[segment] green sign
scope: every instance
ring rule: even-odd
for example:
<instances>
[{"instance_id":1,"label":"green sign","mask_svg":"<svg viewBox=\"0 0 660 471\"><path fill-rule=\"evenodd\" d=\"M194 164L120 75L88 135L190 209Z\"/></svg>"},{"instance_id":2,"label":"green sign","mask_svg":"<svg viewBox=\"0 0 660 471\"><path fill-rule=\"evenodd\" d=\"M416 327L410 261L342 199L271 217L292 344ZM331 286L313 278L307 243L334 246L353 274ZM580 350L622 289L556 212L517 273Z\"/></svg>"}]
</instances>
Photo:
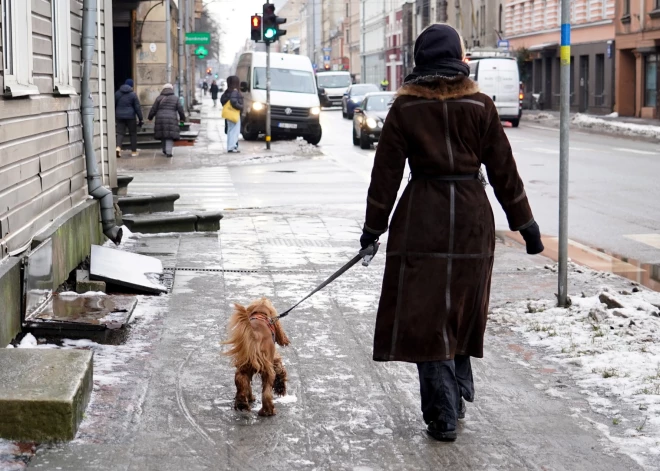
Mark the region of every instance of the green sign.
<instances>
[{"instance_id":1,"label":"green sign","mask_svg":"<svg viewBox=\"0 0 660 471\"><path fill-rule=\"evenodd\" d=\"M199 46L195 51L195 55L196 55L201 59L203 59L207 54L208 56L208 50L203 46Z\"/></svg>"},{"instance_id":2,"label":"green sign","mask_svg":"<svg viewBox=\"0 0 660 471\"><path fill-rule=\"evenodd\" d=\"M186 44L191 45L205 45L210 44L210 33L206 32L190 32L185 34L186 38Z\"/></svg>"}]
</instances>

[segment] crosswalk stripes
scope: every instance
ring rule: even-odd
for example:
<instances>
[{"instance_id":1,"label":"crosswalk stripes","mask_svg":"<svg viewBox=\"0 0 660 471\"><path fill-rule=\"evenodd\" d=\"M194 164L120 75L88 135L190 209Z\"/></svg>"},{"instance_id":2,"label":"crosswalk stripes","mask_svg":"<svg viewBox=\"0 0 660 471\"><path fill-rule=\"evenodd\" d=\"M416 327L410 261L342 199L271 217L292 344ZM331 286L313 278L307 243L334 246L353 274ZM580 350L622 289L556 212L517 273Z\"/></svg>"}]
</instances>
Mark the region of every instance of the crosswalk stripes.
<instances>
[{"instance_id":1,"label":"crosswalk stripes","mask_svg":"<svg viewBox=\"0 0 660 471\"><path fill-rule=\"evenodd\" d=\"M179 193L180 199L175 202L175 210L219 210L239 206L239 198L232 181L229 171L227 167L215 167L213 168L191 169L173 171L169 170L155 173L135 174L135 178L129 186L129 193L134 194L165 193Z\"/></svg>"}]
</instances>

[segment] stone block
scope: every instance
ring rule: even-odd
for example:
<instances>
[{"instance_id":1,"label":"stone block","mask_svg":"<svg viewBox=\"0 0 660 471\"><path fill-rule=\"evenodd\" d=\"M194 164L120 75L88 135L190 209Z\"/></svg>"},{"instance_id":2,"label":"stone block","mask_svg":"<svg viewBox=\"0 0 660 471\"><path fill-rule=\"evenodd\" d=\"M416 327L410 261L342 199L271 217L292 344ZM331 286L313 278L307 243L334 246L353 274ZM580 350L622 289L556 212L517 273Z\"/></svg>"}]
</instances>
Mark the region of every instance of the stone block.
<instances>
[{"instance_id":1,"label":"stone block","mask_svg":"<svg viewBox=\"0 0 660 471\"><path fill-rule=\"evenodd\" d=\"M76 283L76 292L80 294L86 293L91 291L96 292L106 292L106 283L103 281L99 281L88 280L84 281L80 281Z\"/></svg>"},{"instance_id":2,"label":"stone block","mask_svg":"<svg viewBox=\"0 0 660 471\"><path fill-rule=\"evenodd\" d=\"M46 442L72 440L75 436L90 398L93 385L93 355L91 351L84 350L0 349L0 437L8 440Z\"/></svg>"},{"instance_id":3,"label":"stone block","mask_svg":"<svg viewBox=\"0 0 660 471\"><path fill-rule=\"evenodd\" d=\"M0 263L0 349L2 349L11 342L21 329L21 259L17 257L10 257Z\"/></svg>"},{"instance_id":4,"label":"stone block","mask_svg":"<svg viewBox=\"0 0 660 471\"><path fill-rule=\"evenodd\" d=\"M32 243L33 249L49 238L53 240L53 284L52 289L54 290L68 278L70 273L86 258L90 255L92 245L99 245L104 243L106 239L102 231L100 220L100 206L97 200L87 200L68 211L58 218L45 230L35 236Z\"/></svg>"}]
</instances>

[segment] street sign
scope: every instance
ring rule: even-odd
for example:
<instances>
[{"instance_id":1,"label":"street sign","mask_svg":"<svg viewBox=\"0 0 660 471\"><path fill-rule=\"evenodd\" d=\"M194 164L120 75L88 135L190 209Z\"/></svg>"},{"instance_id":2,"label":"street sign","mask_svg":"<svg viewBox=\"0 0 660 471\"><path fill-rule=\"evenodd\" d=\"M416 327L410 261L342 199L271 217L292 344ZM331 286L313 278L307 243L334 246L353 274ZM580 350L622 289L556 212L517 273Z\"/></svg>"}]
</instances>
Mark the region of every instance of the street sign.
<instances>
[{"instance_id":1,"label":"street sign","mask_svg":"<svg viewBox=\"0 0 660 471\"><path fill-rule=\"evenodd\" d=\"M202 59L208 55L208 50L203 46L199 46L195 51L195 55L196 55L201 59Z\"/></svg>"},{"instance_id":2,"label":"street sign","mask_svg":"<svg viewBox=\"0 0 660 471\"><path fill-rule=\"evenodd\" d=\"M324 56L323 59L325 61L330 61L330 56Z\"/></svg>"},{"instance_id":3,"label":"street sign","mask_svg":"<svg viewBox=\"0 0 660 471\"><path fill-rule=\"evenodd\" d=\"M507 49L509 49L510 45L509 41L507 40L498 40L497 45L498 48Z\"/></svg>"},{"instance_id":4,"label":"street sign","mask_svg":"<svg viewBox=\"0 0 660 471\"><path fill-rule=\"evenodd\" d=\"M325 47L321 50L324 52L330 52L333 50L329 47Z\"/></svg>"},{"instance_id":5,"label":"street sign","mask_svg":"<svg viewBox=\"0 0 660 471\"><path fill-rule=\"evenodd\" d=\"M189 32L185 34L186 40L186 44L191 45L205 45L210 44L210 32Z\"/></svg>"}]
</instances>

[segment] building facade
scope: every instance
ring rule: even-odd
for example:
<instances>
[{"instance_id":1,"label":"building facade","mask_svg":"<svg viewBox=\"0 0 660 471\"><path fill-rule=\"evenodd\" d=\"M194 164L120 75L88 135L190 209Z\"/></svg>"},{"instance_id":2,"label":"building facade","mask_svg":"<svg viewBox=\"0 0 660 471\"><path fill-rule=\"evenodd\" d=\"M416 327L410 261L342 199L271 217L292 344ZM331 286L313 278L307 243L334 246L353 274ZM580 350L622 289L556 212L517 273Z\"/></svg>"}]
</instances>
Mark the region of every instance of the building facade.
<instances>
[{"instance_id":1,"label":"building facade","mask_svg":"<svg viewBox=\"0 0 660 471\"><path fill-rule=\"evenodd\" d=\"M348 49L349 67L353 81L359 83L361 79L360 35L360 0L345 0L346 10L346 19L343 24L344 28L345 43Z\"/></svg>"},{"instance_id":2,"label":"building facade","mask_svg":"<svg viewBox=\"0 0 660 471\"><path fill-rule=\"evenodd\" d=\"M660 81L660 0L650 0L642 2L633 2L629 0L616 0L616 109L620 115L660 119L660 96L658 92Z\"/></svg>"},{"instance_id":3,"label":"building facade","mask_svg":"<svg viewBox=\"0 0 660 471\"><path fill-rule=\"evenodd\" d=\"M81 113L82 41L83 0L3 0L0 4L0 46L3 59L0 63L0 161L0 260L27 248L33 236L41 231L53 221L87 199L87 189ZM112 0L98 0L97 39L91 85L95 107L95 132L94 145L104 185L116 187L113 50L112 31Z\"/></svg>"},{"instance_id":4,"label":"building facade","mask_svg":"<svg viewBox=\"0 0 660 471\"><path fill-rule=\"evenodd\" d=\"M505 24L503 0L448 0L446 8L446 22L455 27L463 37L467 48L484 47L496 47L498 42L502 37ZM442 22L443 8L439 4L436 9L436 21ZM438 0L438 4L442 2Z\"/></svg>"},{"instance_id":5,"label":"building facade","mask_svg":"<svg viewBox=\"0 0 660 471\"><path fill-rule=\"evenodd\" d=\"M601 114L611 113L614 107L614 54L614 25L615 7L614 0L573 0L571 4L571 56L570 103L573 111ZM509 40L511 48L519 53L526 64L521 74L526 77L526 92L538 95L541 108L559 110L560 70L560 0L508 0L505 4L505 37Z\"/></svg>"},{"instance_id":6,"label":"building facade","mask_svg":"<svg viewBox=\"0 0 660 471\"><path fill-rule=\"evenodd\" d=\"M368 83L379 84L386 76L385 58L386 16L386 0L361 0L361 55L362 59L361 76L361 82Z\"/></svg>"},{"instance_id":7,"label":"building facade","mask_svg":"<svg viewBox=\"0 0 660 471\"><path fill-rule=\"evenodd\" d=\"M403 40L403 9L401 5L397 9L389 12L386 17L386 77L389 83L389 90L397 90L403 82L404 76L402 40Z\"/></svg>"}]
</instances>

